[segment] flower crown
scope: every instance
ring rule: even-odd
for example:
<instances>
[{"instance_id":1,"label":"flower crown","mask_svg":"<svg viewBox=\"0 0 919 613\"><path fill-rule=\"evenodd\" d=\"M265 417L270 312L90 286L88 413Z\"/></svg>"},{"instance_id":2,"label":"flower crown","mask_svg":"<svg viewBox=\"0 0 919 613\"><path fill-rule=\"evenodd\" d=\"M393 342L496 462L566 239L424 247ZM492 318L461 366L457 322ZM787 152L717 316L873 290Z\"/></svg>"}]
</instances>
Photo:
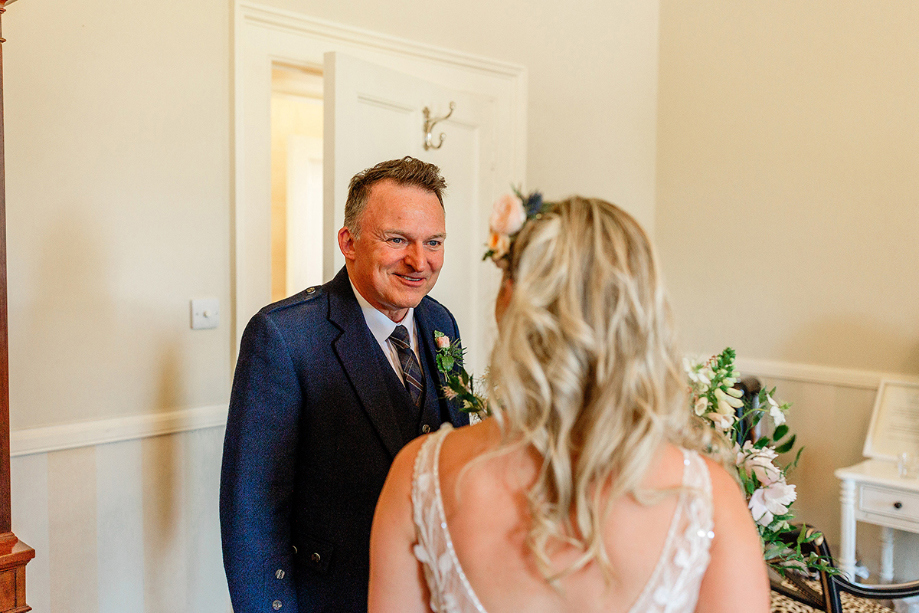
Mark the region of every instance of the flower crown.
<instances>
[{"instance_id":1,"label":"flower crown","mask_svg":"<svg viewBox=\"0 0 919 613\"><path fill-rule=\"evenodd\" d=\"M509 265L509 254L514 241L526 223L532 219L538 219L548 203L544 203L542 194L537 191L533 192L525 198L518 188L514 188L514 194L505 194L494 203L492 212L489 220L490 234L488 249L484 255L483 260L491 258L495 265L502 269L506 269Z\"/></svg>"}]
</instances>

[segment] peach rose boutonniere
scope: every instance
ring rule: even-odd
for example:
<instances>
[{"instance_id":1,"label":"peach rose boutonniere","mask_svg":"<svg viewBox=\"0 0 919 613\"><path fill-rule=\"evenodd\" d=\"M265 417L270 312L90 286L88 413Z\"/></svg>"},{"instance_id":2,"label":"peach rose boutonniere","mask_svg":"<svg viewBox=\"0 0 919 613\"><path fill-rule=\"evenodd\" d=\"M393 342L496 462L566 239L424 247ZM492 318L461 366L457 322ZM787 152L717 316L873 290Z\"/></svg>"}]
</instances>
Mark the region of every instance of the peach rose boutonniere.
<instances>
[{"instance_id":1,"label":"peach rose boutonniere","mask_svg":"<svg viewBox=\"0 0 919 613\"><path fill-rule=\"evenodd\" d=\"M435 343L438 349L448 349L451 345L451 341L449 337L443 334L436 330L435 335Z\"/></svg>"},{"instance_id":2,"label":"peach rose boutonniere","mask_svg":"<svg viewBox=\"0 0 919 613\"><path fill-rule=\"evenodd\" d=\"M464 350L458 339L452 340L440 331L434 330L434 339L437 350L436 357L437 369L442 374L444 382L442 389L443 396L447 399L457 402L461 410L475 416L480 419L490 414L486 400L476 389L482 386L482 382L473 378L463 367L463 360Z\"/></svg>"}]
</instances>

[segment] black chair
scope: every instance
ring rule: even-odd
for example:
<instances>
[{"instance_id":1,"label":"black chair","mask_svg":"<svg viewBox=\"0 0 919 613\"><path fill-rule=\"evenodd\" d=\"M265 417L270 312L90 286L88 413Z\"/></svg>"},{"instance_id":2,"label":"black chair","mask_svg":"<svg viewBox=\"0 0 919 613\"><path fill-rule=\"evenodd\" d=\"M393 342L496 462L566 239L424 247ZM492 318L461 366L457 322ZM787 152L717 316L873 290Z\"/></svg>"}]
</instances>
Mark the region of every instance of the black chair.
<instances>
[{"instance_id":1,"label":"black chair","mask_svg":"<svg viewBox=\"0 0 919 613\"><path fill-rule=\"evenodd\" d=\"M822 611L828 613L891 613L892 609L878 601L906 598L919 595L919 581L901 584L877 585L866 585L852 582L841 575L822 571L815 575L811 575L788 570L784 578L773 577L772 582L772 613L809 613L813 611ZM806 553L813 552L828 560L833 560L829 547L822 537L810 543L805 543L801 549ZM791 538L796 539L798 534L789 534Z\"/></svg>"},{"instance_id":2,"label":"black chair","mask_svg":"<svg viewBox=\"0 0 919 613\"><path fill-rule=\"evenodd\" d=\"M892 613L892 609L879 602L919 595L919 581L902 584L878 585L866 585L853 582L839 574L823 571L813 574L788 570L784 577L772 576L772 613L810 613L814 611L822 611L828 613ZM734 386L743 391L745 401L754 408L759 406L759 393L762 388L761 382L756 377L746 377ZM819 537L814 541L802 544L802 552L806 555L812 552L827 560L833 560L829 547L823 538ZM764 424L761 422L755 426L748 420L747 439L756 441L762 435ZM788 533L789 545L793 545L797 540L799 532ZM737 410L738 419L743 418L744 408Z\"/></svg>"},{"instance_id":3,"label":"black chair","mask_svg":"<svg viewBox=\"0 0 919 613\"><path fill-rule=\"evenodd\" d=\"M742 392L745 406L734 410L738 420L744 419L746 422L744 429L746 433L746 440L755 441L762 435L765 424L761 422L755 425L752 423L752 419L750 415L743 417L748 405L751 408L756 409L760 407L759 394L762 389L762 385L759 379L755 377L745 377L736 383L734 387ZM742 441L735 441L741 444Z\"/></svg>"}]
</instances>

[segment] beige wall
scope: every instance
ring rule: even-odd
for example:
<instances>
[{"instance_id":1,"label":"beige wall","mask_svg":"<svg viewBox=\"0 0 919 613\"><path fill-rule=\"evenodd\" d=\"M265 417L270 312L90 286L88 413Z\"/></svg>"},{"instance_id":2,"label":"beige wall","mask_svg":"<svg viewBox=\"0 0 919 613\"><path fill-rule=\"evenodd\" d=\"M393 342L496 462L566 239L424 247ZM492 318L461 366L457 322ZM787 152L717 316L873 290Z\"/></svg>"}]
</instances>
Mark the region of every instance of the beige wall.
<instances>
[{"instance_id":1,"label":"beige wall","mask_svg":"<svg viewBox=\"0 0 919 613\"><path fill-rule=\"evenodd\" d=\"M891 2L851 1L741 3L710 0L690 3L663 0L661 14L657 237L674 301L689 348L713 351L730 344L747 357L902 373L919 374L919 35L919 4L906 0Z\"/></svg>"},{"instance_id":2,"label":"beige wall","mask_svg":"<svg viewBox=\"0 0 919 613\"><path fill-rule=\"evenodd\" d=\"M860 462L878 381L883 376L916 378L919 373L919 35L919 4L906 0L879 3L868 0L797 2L785 0L764 3L661 0L656 240L687 350L707 354L732 346L777 393L793 405L790 421L806 451L791 478L798 486L798 517L826 531L832 546L839 546L839 484L833 470ZM876 528L859 527L859 554L876 573L879 558ZM911 551L915 570L915 537L899 536L899 553ZM907 580L917 578L908 565L899 565Z\"/></svg>"},{"instance_id":3,"label":"beige wall","mask_svg":"<svg viewBox=\"0 0 919 613\"><path fill-rule=\"evenodd\" d=\"M230 332L226 324L215 330L191 331L189 324L189 299L201 296L219 297L225 322L230 321L229 218L230 170L230 24L228 4L222 0L159 3L87 1L76 7L60 0L12 4L3 18L7 177L11 424L12 430L216 404L227 399L230 380Z\"/></svg>"}]
</instances>

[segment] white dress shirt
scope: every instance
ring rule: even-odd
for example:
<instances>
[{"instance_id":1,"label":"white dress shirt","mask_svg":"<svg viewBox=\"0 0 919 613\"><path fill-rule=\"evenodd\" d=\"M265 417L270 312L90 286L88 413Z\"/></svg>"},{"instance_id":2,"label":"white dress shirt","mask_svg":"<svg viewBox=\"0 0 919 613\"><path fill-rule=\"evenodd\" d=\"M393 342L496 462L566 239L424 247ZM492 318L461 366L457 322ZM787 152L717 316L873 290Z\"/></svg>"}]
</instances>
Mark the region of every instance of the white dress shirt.
<instances>
[{"instance_id":1,"label":"white dress shirt","mask_svg":"<svg viewBox=\"0 0 919 613\"><path fill-rule=\"evenodd\" d=\"M414 309L410 308L401 322L395 322L371 305L360 293L355 286L351 283L352 290L360 306L365 320L372 334L380 346L400 380L405 384L396 346L388 339L397 325L404 325L408 332L412 349L420 366L419 348L414 321Z\"/></svg>"}]
</instances>

